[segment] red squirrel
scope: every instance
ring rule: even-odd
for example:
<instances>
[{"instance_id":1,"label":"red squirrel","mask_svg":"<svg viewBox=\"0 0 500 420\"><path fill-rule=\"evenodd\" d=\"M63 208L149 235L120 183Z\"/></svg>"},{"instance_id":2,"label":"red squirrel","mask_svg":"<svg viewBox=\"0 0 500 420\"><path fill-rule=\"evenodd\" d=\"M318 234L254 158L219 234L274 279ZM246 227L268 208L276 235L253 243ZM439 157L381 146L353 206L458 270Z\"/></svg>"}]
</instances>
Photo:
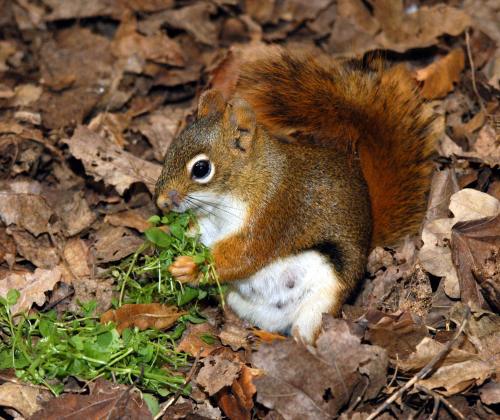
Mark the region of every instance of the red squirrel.
<instances>
[{"instance_id":1,"label":"red squirrel","mask_svg":"<svg viewBox=\"0 0 500 420\"><path fill-rule=\"evenodd\" d=\"M234 94L228 102L218 90L208 90L200 97L197 118L172 143L166 154L163 170L156 186L156 204L165 211L193 210L198 216L202 241L212 249L216 270L221 281L231 283L226 302L239 316L268 331L290 333L308 343L313 343L320 328L323 313L339 314L343 303L363 277L368 251L376 245L391 243L405 235L416 231L423 217L432 169L430 158L436 136L432 113L417 95L413 80L403 67L386 68L382 60L342 60L274 47L262 50L261 54L242 63ZM191 257L178 257L169 270L179 281L197 283L197 268Z\"/></svg>"}]
</instances>

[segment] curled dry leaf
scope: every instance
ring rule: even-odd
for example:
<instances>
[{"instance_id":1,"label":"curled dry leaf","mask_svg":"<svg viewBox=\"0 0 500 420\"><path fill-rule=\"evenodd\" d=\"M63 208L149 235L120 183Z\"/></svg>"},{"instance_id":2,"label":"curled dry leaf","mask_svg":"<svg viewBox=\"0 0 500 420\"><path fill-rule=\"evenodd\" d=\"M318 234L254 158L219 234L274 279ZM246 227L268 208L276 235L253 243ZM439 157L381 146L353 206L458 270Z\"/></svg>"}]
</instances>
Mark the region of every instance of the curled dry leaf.
<instances>
[{"instance_id":1,"label":"curled dry leaf","mask_svg":"<svg viewBox=\"0 0 500 420\"><path fill-rule=\"evenodd\" d=\"M21 194L5 191L0 191L0 218L6 226L13 224L25 229L36 236L49 230L49 220L53 213L46 201L41 196L32 194Z\"/></svg>"},{"instance_id":2,"label":"curled dry leaf","mask_svg":"<svg viewBox=\"0 0 500 420\"><path fill-rule=\"evenodd\" d=\"M262 372L257 369L253 369L243 364L239 377L234 380L230 388L224 388L217 396L217 401L219 406L223 410L227 417L233 420L250 420L253 407L253 397L256 392L256 388L253 383L253 379L260 376Z\"/></svg>"},{"instance_id":3,"label":"curled dry leaf","mask_svg":"<svg viewBox=\"0 0 500 420\"><path fill-rule=\"evenodd\" d=\"M416 323L413 316L410 312L404 312L400 314L385 314L379 311L369 310L365 317L369 322L367 331L365 336L368 341L385 349L393 363L400 359L404 359L414 352L418 343L424 338L428 336L428 331L425 325Z\"/></svg>"},{"instance_id":4,"label":"curled dry leaf","mask_svg":"<svg viewBox=\"0 0 500 420\"><path fill-rule=\"evenodd\" d=\"M17 289L20 293L20 297L17 303L11 307L11 312L14 314L26 311L30 309L34 303L42 307L46 300L45 292L52 290L56 284L61 278L61 271L57 266L50 270L38 268L32 273L28 272L10 272L0 280L0 296L5 297L10 289Z\"/></svg>"},{"instance_id":5,"label":"curled dry leaf","mask_svg":"<svg viewBox=\"0 0 500 420\"><path fill-rule=\"evenodd\" d=\"M106 184L114 186L119 194L123 194L126 189L132 184L136 182L144 183L148 188L150 192L154 193L154 184L159 176L161 171L161 166L139 158L129 153L124 151L115 144L103 138L96 133L84 126L79 126L75 131L71 139L64 140L69 146L70 153L76 158L82 160L87 173L92 176L98 181L103 180Z\"/></svg>"},{"instance_id":6,"label":"curled dry leaf","mask_svg":"<svg viewBox=\"0 0 500 420\"><path fill-rule=\"evenodd\" d=\"M500 403L500 382L492 381L482 386L479 391L481 400L484 404L491 405Z\"/></svg>"},{"instance_id":7,"label":"curled dry leaf","mask_svg":"<svg viewBox=\"0 0 500 420\"><path fill-rule=\"evenodd\" d=\"M29 420L58 420L63 418L80 419L141 419L148 420L153 418L148 408L146 403L141 399L140 395L134 388L125 385L115 384L99 378L96 382L90 385L91 391L90 395L74 394L68 393L45 404L42 410L37 411Z\"/></svg>"},{"instance_id":8,"label":"curled dry leaf","mask_svg":"<svg viewBox=\"0 0 500 420\"><path fill-rule=\"evenodd\" d=\"M149 328L162 329L166 329L170 327L176 322L178 318L187 312L181 311L175 306L163 305L156 302L151 304L126 304L117 309L110 310L101 315L100 321L103 323L114 322L117 326L117 331L121 333L125 329L135 326L142 330Z\"/></svg>"},{"instance_id":9,"label":"curled dry leaf","mask_svg":"<svg viewBox=\"0 0 500 420\"><path fill-rule=\"evenodd\" d=\"M199 371L196 377L196 382L211 396L217 393L223 388L232 384L239 374L243 366L241 362L228 359L225 354L219 354L215 355L211 355L203 359L203 366Z\"/></svg>"},{"instance_id":10,"label":"curled dry leaf","mask_svg":"<svg viewBox=\"0 0 500 420\"><path fill-rule=\"evenodd\" d=\"M22 229L10 228L9 227L8 232L14 240L16 245L18 254L39 268L44 268L49 269L55 267L59 262L60 258L57 250L51 243L48 234L42 234L37 237L34 236Z\"/></svg>"},{"instance_id":11,"label":"curled dry leaf","mask_svg":"<svg viewBox=\"0 0 500 420\"><path fill-rule=\"evenodd\" d=\"M417 80L423 82L423 86L420 94L427 99L434 99L442 97L453 90L453 86L459 79L465 64L465 56L462 48L456 48L449 53L444 57L424 68L416 71L416 76Z\"/></svg>"},{"instance_id":12,"label":"curled dry leaf","mask_svg":"<svg viewBox=\"0 0 500 420\"><path fill-rule=\"evenodd\" d=\"M115 227L104 225L95 235L93 246L94 250L94 254L98 262L104 262L117 261L135 252L144 241L131 230L123 227Z\"/></svg>"},{"instance_id":13,"label":"curled dry leaf","mask_svg":"<svg viewBox=\"0 0 500 420\"><path fill-rule=\"evenodd\" d=\"M143 232L151 226L148 222L138 211L134 210L128 210L117 213L111 214L105 216L104 222L114 226L120 226L133 228L139 231L139 232Z\"/></svg>"},{"instance_id":14,"label":"curled dry leaf","mask_svg":"<svg viewBox=\"0 0 500 420\"><path fill-rule=\"evenodd\" d=\"M456 270L452 262L450 245L451 237L451 230L454 224L460 221L466 221L488 217L496 216L500 210L500 202L495 198L485 193L471 189L464 189L451 196L449 209L453 214L454 218L441 218L433 220L425 225L422 234L423 246L419 252L418 257L422 265L426 271L436 276L445 277L445 291L448 296L455 298L460 298L460 292L459 283Z\"/></svg>"},{"instance_id":15,"label":"curled dry leaf","mask_svg":"<svg viewBox=\"0 0 500 420\"><path fill-rule=\"evenodd\" d=\"M185 352L195 357L206 357L212 353L215 350L220 347L220 342L215 339L217 331L209 322L198 324L189 324L180 341L175 350Z\"/></svg>"},{"instance_id":16,"label":"curled dry leaf","mask_svg":"<svg viewBox=\"0 0 500 420\"><path fill-rule=\"evenodd\" d=\"M361 344L361 339L350 330L348 321L327 317L326 327L317 340L317 348L306 347L290 339L261 345L251 358L253 366L263 370L263 377L254 380L257 390L257 401L275 410L286 419L310 418L319 419L330 419L349 401L356 386L367 386L362 399L368 399L374 397L386 383L387 355L380 347Z\"/></svg>"},{"instance_id":17,"label":"curled dry leaf","mask_svg":"<svg viewBox=\"0 0 500 420\"><path fill-rule=\"evenodd\" d=\"M485 307L485 298L495 310L500 311L500 214L495 217L466 222L457 223L453 228L451 237L452 243L452 257L458 273L462 302L476 308Z\"/></svg>"},{"instance_id":18,"label":"curled dry leaf","mask_svg":"<svg viewBox=\"0 0 500 420\"><path fill-rule=\"evenodd\" d=\"M73 275L78 278L85 278L91 275L90 268L91 265L90 260L90 251L88 246L82 239L75 237L68 240L64 246L63 255ZM65 279L66 283L72 283L67 279Z\"/></svg>"},{"instance_id":19,"label":"curled dry leaf","mask_svg":"<svg viewBox=\"0 0 500 420\"><path fill-rule=\"evenodd\" d=\"M428 377L417 382L429 389L438 389L445 395L453 395L463 391L473 385L480 385L494 373L494 367L489 363L481 358L476 354L459 349L453 348L447 354L434 372ZM410 355L407 359L399 361L398 366L403 372L412 373L419 371L437 354L442 350L445 345L429 338L425 337L417 346L415 352Z\"/></svg>"},{"instance_id":20,"label":"curled dry leaf","mask_svg":"<svg viewBox=\"0 0 500 420\"><path fill-rule=\"evenodd\" d=\"M26 418L30 416L42 408L38 401L39 396L43 391L39 388L32 386L8 382L1 384L0 387L0 406L14 409Z\"/></svg>"}]
</instances>

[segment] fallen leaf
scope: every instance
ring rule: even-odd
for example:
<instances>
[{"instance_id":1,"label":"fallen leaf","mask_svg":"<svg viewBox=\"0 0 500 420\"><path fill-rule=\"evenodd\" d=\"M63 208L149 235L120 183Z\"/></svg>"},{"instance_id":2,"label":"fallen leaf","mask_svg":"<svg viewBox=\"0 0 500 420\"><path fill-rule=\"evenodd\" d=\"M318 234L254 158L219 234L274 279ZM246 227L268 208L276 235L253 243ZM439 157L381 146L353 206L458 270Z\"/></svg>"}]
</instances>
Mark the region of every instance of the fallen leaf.
<instances>
[{"instance_id":1,"label":"fallen leaf","mask_svg":"<svg viewBox=\"0 0 500 420\"><path fill-rule=\"evenodd\" d=\"M475 354L456 348L452 348L443 359L433 373L425 379L419 380L418 383L429 389L438 389L445 395L449 396L459 393L473 385L480 385L493 374L494 369L488 362L483 360ZM413 373L418 371L424 367L434 356L442 350L445 345L430 338L426 337L417 345L416 350L406 359L398 361L398 366L402 372Z\"/></svg>"},{"instance_id":2,"label":"fallen leaf","mask_svg":"<svg viewBox=\"0 0 500 420\"><path fill-rule=\"evenodd\" d=\"M132 130L138 131L146 137L153 147L155 159L161 162L164 158L167 150L175 136L179 133L186 117L191 112L190 108L183 107L172 105L168 105L136 120L132 126Z\"/></svg>"},{"instance_id":3,"label":"fallen leaf","mask_svg":"<svg viewBox=\"0 0 500 420\"><path fill-rule=\"evenodd\" d=\"M130 153L124 151L116 145L105 139L84 126L78 126L71 138L63 141L69 146L70 153L76 158L82 160L87 173L92 176L98 181L103 180L106 184L114 186L119 194L123 194L125 190L129 188L132 183L139 182L144 183L152 194L154 191L154 185L161 172L161 165L155 164L144 160L134 156Z\"/></svg>"},{"instance_id":4,"label":"fallen leaf","mask_svg":"<svg viewBox=\"0 0 500 420\"><path fill-rule=\"evenodd\" d=\"M424 68L416 71L416 79L424 84L420 94L427 99L436 99L444 96L453 90L454 83L458 82L465 63L465 56L462 48L456 48L449 53L444 57Z\"/></svg>"},{"instance_id":5,"label":"fallen leaf","mask_svg":"<svg viewBox=\"0 0 500 420\"><path fill-rule=\"evenodd\" d=\"M161 15L161 19L173 28L184 30L193 35L196 40L206 45L213 46L217 43L218 32L219 32L217 25L210 19L210 15L216 12L216 8L214 4L207 2L196 2L196 3L177 9L165 11Z\"/></svg>"},{"instance_id":6,"label":"fallen leaf","mask_svg":"<svg viewBox=\"0 0 500 420\"><path fill-rule=\"evenodd\" d=\"M362 399L369 399L376 395L386 382L387 357L384 350L379 347L362 344L360 338L352 333L347 321L327 317L328 323L327 328L319 336L316 349L305 346L290 339L261 345L251 358L253 366L262 370L265 375L254 380L257 390L257 401L269 408L276 410L282 417L293 419L303 418L328 419L337 414L342 407L349 401L356 386L362 386L368 377L367 389Z\"/></svg>"},{"instance_id":7,"label":"fallen leaf","mask_svg":"<svg viewBox=\"0 0 500 420\"><path fill-rule=\"evenodd\" d=\"M474 308L485 308L485 297L496 310L500 310L500 272L498 268L500 264L500 213L496 217L458 223L453 227L451 236L452 254L453 261L458 273L462 302Z\"/></svg>"},{"instance_id":8,"label":"fallen leaf","mask_svg":"<svg viewBox=\"0 0 500 420\"><path fill-rule=\"evenodd\" d=\"M38 268L32 273L28 272L19 273L13 272L8 274L1 279L0 284L0 296L5 297L10 289L17 289L20 293L19 301L11 308L11 312L15 314L27 311L35 304L42 306L46 300L45 292L52 290L56 284L61 278L61 271L57 266L50 270Z\"/></svg>"},{"instance_id":9,"label":"fallen leaf","mask_svg":"<svg viewBox=\"0 0 500 420\"><path fill-rule=\"evenodd\" d=\"M120 226L133 228L139 231L139 232L143 232L152 226L148 222L140 213L135 210L127 210L122 212L106 215L104 219L104 222L114 226Z\"/></svg>"},{"instance_id":10,"label":"fallen leaf","mask_svg":"<svg viewBox=\"0 0 500 420\"><path fill-rule=\"evenodd\" d=\"M177 351L182 351L187 353L194 357L199 357L203 358L208 356L216 349L220 347L220 343L215 338L217 335L217 331L212 325L207 322L199 324L189 324L180 341L176 348ZM213 343L209 340L203 340L204 337L214 338Z\"/></svg>"},{"instance_id":11,"label":"fallen leaf","mask_svg":"<svg viewBox=\"0 0 500 420\"><path fill-rule=\"evenodd\" d=\"M185 311L181 311L175 306L162 305L156 302L151 304L126 304L118 308L110 310L101 315L100 321L103 323L113 322L117 325L116 329L120 333L127 328L135 326L142 330L149 328L162 329L167 329L173 325L179 317L185 314Z\"/></svg>"},{"instance_id":12,"label":"fallen leaf","mask_svg":"<svg viewBox=\"0 0 500 420\"><path fill-rule=\"evenodd\" d=\"M111 420L126 419L153 419L146 403L141 398L140 394L133 388L126 385L114 384L100 378L91 384L91 391L90 395L77 394L65 394L45 404L43 408L31 416L29 420L58 420L63 418L68 420L87 419L107 419Z\"/></svg>"},{"instance_id":13,"label":"fallen leaf","mask_svg":"<svg viewBox=\"0 0 500 420\"><path fill-rule=\"evenodd\" d=\"M381 25L382 32L374 38L383 48L393 50L401 53L413 48L423 48L435 44L439 36L446 34L456 36L463 32L471 23L471 17L462 10L443 4L439 4L432 6L417 6L413 12L405 13L403 0L374 0L373 5L373 12L375 17Z\"/></svg>"},{"instance_id":14,"label":"fallen leaf","mask_svg":"<svg viewBox=\"0 0 500 420\"><path fill-rule=\"evenodd\" d=\"M48 234L41 234L37 237L34 236L22 229L10 228L9 227L8 232L14 240L16 245L18 254L25 258L37 267L41 268L50 269L56 266L59 262L60 258L57 249L52 244L49 238Z\"/></svg>"},{"instance_id":15,"label":"fallen leaf","mask_svg":"<svg viewBox=\"0 0 500 420\"><path fill-rule=\"evenodd\" d=\"M234 380L230 388L223 388L217 395L217 400L218 404L229 419L236 420L251 420L252 410L254 406L253 401L253 397L256 392L256 388L253 383L253 379L261 375L261 371L247 367L246 365L242 365L239 377Z\"/></svg>"},{"instance_id":16,"label":"fallen leaf","mask_svg":"<svg viewBox=\"0 0 500 420\"><path fill-rule=\"evenodd\" d=\"M383 348L387 351L389 357L393 363L397 364L397 360L404 359L414 352L418 343L425 337L429 335L426 326L421 323L417 324L410 312L404 312L400 314L385 314L382 312L371 310L365 316L369 323L365 336L368 341Z\"/></svg>"},{"instance_id":17,"label":"fallen leaf","mask_svg":"<svg viewBox=\"0 0 500 420\"><path fill-rule=\"evenodd\" d=\"M6 226L14 224L18 227L25 229L34 235L38 237L41 233L48 232L50 228L49 221L53 213L53 211L41 196L32 194L20 194L4 191L0 191L0 218Z\"/></svg>"},{"instance_id":18,"label":"fallen leaf","mask_svg":"<svg viewBox=\"0 0 500 420\"><path fill-rule=\"evenodd\" d=\"M0 262L1 264L4 260L11 269L15 262L16 252L16 248L15 243L12 238L12 237L8 235L5 228L0 227Z\"/></svg>"},{"instance_id":19,"label":"fallen leaf","mask_svg":"<svg viewBox=\"0 0 500 420\"><path fill-rule=\"evenodd\" d=\"M40 61L41 83L52 89L44 89L37 105L42 114L43 125L48 128L58 128L73 124L80 124L98 102L106 98L106 93L111 86L111 79L113 75L113 57L111 53L110 42L106 37L96 34L89 28L75 26L56 32L54 37L50 37L41 45L39 53L44 59ZM94 63L90 67L88 63Z\"/></svg>"},{"instance_id":20,"label":"fallen leaf","mask_svg":"<svg viewBox=\"0 0 500 420\"><path fill-rule=\"evenodd\" d=\"M184 54L177 42L171 39L164 33L159 33L149 36L144 36L137 32L137 23L133 13L127 12L122 18L121 24L115 34L112 44L112 52L116 57L128 59L136 56L143 60L150 60L159 63L177 66L183 66L185 62ZM134 70L139 73L142 69L142 65L139 62L139 68L131 68L128 70Z\"/></svg>"},{"instance_id":21,"label":"fallen leaf","mask_svg":"<svg viewBox=\"0 0 500 420\"><path fill-rule=\"evenodd\" d=\"M479 391L482 402L488 405L499 404L500 402L500 383L493 381L488 383L487 383L481 387Z\"/></svg>"},{"instance_id":22,"label":"fallen leaf","mask_svg":"<svg viewBox=\"0 0 500 420\"><path fill-rule=\"evenodd\" d=\"M63 254L66 261L73 275L80 278L84 278L90 276L91 273L90 268L90 251L88 246L82 239L75 237L67 241L64 247ZM72 283L70 282L66 281L66 283Z\"/></svg>"},{"instance_id":23,"label":"fallen leaf","mask_svg":"<svg viewBox=\"0 0 500 420\"><path fill-rule=\"evenodd\" d=\"M239 362L225 358L224 355L219 354L217 355L211 355L203 359L203 366L199 371L196 377L196 382L211 396L215 394L225 387L231 385L242 369L242 364Z\"/></svg>"},{"instance_id":24,"label":"fallen leaf","mask_svg":"<svg viewBox=\"0 0 500 420\"><path fill-rule=\"evenodd\" d=\"M422 233L422 239L424 243L418 254L419 260L426 271L436 276L445 277L445 281L444 288L447 295L454 298L460 298L460 289L457 273L452 261L450 245L452 228L458 221L466 221L488 217L496 216L500 210L500 202L492 196L473 189L464 189L450 196L450 203L449 208L455 217L451 218L439 218L425 224Z\"/></svg>"},{"instance_id":25,"label":"fallen leaf","mask_svg":"<svg viewBox=\"0 0 500 420\"><path fill-rule=\"evenodd\" d=\"M23 417L27 418L39 410L40 410L41 406L38 401L39 395L43 392L40 388L32 386L7 382L0 385L0 406L12 408L19 412Z\"/></svg>"},{"instance_id":26,"label":"fallen leaf","mask_svg":"<svg viewBox=\"0 0 500 420\"><path fill-rule=\"evenodd\" d=\"M123 6L113 0L73 0L69 2L62 0L43 0L44 4L50 7L50 13L44 17L44 21L49 21L84 18L103 16L110 17L119 15Z\"/></svg>"},{"instance_id":27,"label":"fallen leaf","mask_svg":"<svg viewBox=\"0 0 500 420\"><path fill-rule=\"evenodd\" d=\"M131 230L123 227L114 227L105 225L97 231L94 237L93 247L96 260L101 263L104 262L117 261L135 252L144 241Z\"/></svg>"}]
</instances>

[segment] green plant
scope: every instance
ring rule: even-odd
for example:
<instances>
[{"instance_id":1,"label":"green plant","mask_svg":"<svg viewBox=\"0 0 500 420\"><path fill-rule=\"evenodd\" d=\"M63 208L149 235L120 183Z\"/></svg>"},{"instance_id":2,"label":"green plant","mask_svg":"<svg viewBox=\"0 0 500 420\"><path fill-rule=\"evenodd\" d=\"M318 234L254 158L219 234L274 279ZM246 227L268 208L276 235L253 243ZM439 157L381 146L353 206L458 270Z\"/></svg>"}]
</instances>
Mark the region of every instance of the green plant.
<instances>
[{"instance_id":1,"label":"green plant","mask_svg":"<svg viewBox=\"0 0 500 420\"><path fill-rule=\"evenodd\" d=\"M101 324L95 313L96 304L92 302L81 304L83 316L68 313L58 316L54 310L47 312L32 311L28 314L12 315L11 308L19 299L19 291L11 290L5 298L0 298L0 369L14 368L19 378L37 384L45 384L55 395L63 391L65 378L72 376L88 382L100 377L123 383L135 384L141 389L157 396L164 396L179 390L188 394L189 388L184 385L184 377L181 372L189 367L188 355L175 350L175 342L185 329L188 322L197 323L205 321L198 313L198 301L211 296L221 296L209 250L200 243L198 234L189 231L196 224L193 215L189 213L168 215L163 217L153 216L150 220L152 227L145 232L146 240L136 253L109 270L116 279L120 297L113 302L116 307L124 303L144 303L159 302L182 306L188 313L180 317L175 326L167 332L151 329L140 331L136 328L124 330L120 336L113 324ZM200 287L185 286L175 281L168 271L168 267L178 255L191 255L199 265L203 276Z\"/></svg>"}]
</instances>

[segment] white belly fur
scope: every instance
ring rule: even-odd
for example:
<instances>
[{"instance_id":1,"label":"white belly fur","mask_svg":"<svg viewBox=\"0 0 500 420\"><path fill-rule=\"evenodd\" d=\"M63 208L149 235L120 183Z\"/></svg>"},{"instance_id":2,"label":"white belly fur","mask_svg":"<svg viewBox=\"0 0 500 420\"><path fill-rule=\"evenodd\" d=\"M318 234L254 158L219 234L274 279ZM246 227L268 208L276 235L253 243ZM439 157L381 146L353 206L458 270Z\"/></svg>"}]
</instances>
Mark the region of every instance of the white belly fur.
<instances>
[{"instance_id":1,"label":"white belly fur","mask_svg":"<svg viewBox=\"0 0 500 420\"><path fill-rule=\"evenodd\" d=\"M331 310L338 298L340 284L334 270L325 257L316 251L306 251L299 254L275 261L262 269L248 279L231 283L231 289L227 297L227 302L239 316L268 331L291 333L299 336L307 342L313 342L315 334L321 326L322 314Z\"/></svg>"},{"instance_id":2,"label":"white belly fur","mask_svg":"<svg viewBox=\"0 0 500 420\"><path fill-rule=\"evenodd\" d=\"M320 328L323 313L330 312L339 297L340 284L337 275L325 256L316 251L307 251L275 261L245 280L231 282L231 289L227 297L228 304L242 318L265 330L276 332L291 332L307 342L312 342L315 334ZM207 191L191 194L198 204L203 202L203 209L198 216L202 242L209 247L242 229L248 211L244 203L228 194L215 194Z\"/></svg>"}]
</instances>

